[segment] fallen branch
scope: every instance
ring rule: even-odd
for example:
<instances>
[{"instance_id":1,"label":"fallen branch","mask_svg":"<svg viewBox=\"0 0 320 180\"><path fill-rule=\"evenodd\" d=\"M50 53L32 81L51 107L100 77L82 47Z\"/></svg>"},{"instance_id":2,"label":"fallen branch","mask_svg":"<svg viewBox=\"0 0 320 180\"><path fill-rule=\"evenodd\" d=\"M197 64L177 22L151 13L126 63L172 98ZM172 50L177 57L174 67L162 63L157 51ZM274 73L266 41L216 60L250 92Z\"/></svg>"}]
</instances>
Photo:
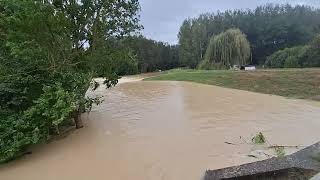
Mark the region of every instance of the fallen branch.
<instances>
[{"instance_id":1,"label":"fallen branch","mask_svg":"<svg viewBox=\"0 0 320 180\"><path fill-rule=\"evenodd\" d=\"M268 154L264 152L263 153L263 154L270 158L271 157L275 157L272 155Z\"/></svg>"},{"instance_id":2,"label":"fallen branch","mask_svg":"<svg viewBox=\"0 0 320 180\"><path fill-rule=\"evenodd\" d=\"M224 142L225 144L232 145L238 145L230 142L229 142Z\"/></svg>"},{"instance_id":3,"label":"fallen branch","mask_svg":"<svg viewBox=\"0 0 320 180\"><path fill-rule=\"evenodd\" d=\"M273 145L268 147L269 149L276 148L294 148L305 147L307 146L298 146L300 145L295 146L283 145Z\"/></svg>"},{"instance_id":4,"label":"fallen branch","mask_svg":"<svg viewBox=\"0 0 320 180\"><path fill-rule=\"evenodd\" d=\"M248 155L248 157L257 158L259 157L252 155Z\"/></svg>"}]
</instances>

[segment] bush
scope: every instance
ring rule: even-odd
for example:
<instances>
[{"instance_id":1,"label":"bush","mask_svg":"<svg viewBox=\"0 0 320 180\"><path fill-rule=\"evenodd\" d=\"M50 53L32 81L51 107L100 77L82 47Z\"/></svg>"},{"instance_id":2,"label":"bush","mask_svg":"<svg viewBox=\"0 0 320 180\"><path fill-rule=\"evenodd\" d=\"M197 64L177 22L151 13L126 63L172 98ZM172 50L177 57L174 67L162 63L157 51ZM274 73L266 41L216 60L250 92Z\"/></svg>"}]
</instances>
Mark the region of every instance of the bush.
<instances>
[{"instance_id":1,"label":"bush","mask_svg":"<svg viewBox=\"0 0 320 180\"><path fill-rule=\"evenodd\" d=\"M305 67L320 67L320 35L319 35L317 36L316 36L312 42L311 42L309 47L310 47L306 52L306 54L302 62L300 63Z\"/></svg>"},{"instance_id":2,"label":"bush","mask_svg":"<svg viewBox=\"0 0 320 180\"><path fill-rule=\"evenodd\" d=\"M83 84L74 85L71 91L67 90L67 87L63 87L61 83L57 83L49 86L48 85L44 86L43 91L39 98L36 99L31 106L21 111L17 111L3 107L0 113L0 162L4 162L15 158L16 157L21 155L27 146L42 142L46 142L51 134L59 134L59 129L60 125L71 119L72 116L77 107L76 103L85 97L79 93ZM84 100L82 106L87 106L88 102ZM1 90L6 90L4 86ZM79 84L83 81L79 80Z\"/></svg>"},{"instance_id":3,"label":"bush","mask_svg":"<svg viewBox=\"0 0 320 180\"><path fill-rule=\"evenodd\" d=\"M308 49L308 52L307 50L306 54L303 59L300 60L300 63L302 67L320 67L320 50Z\"/></svg>"},{"instance_id":4,"label":"bush","mask_svg":"<svg viewBox=\"0 0 320 180\"><path fill-rule=\"evenodd\" d=\"M284 63L284 67L287 68L296 68L300 67L299 63L299 59L295 56L289 56L285 61Z\"/></svg>"},{"instance_id":5,"label":"bush","mask_svg":"<svg viewBox=\"0 0 320 180\"><path fill-rule=\"evenodd\" d=\"M254 138L253 136L252 141L256 144L264 144L266 141L266 139L264 135L262 134L264 133L259 132L261 133L258 133Z\"/></svg>"},{"instance_id":6,"label":"bush","mask_svg":"<svg viewBox=\"0 0 320 180\"><path fill-rule=\"evenodd\" d=\"M275 53L268 57L267 58L265 65L268 67L275 68L298 68L304 66L301 64L303 60L304 61L306 54L309 48L309 46L296 46L298 47L288 48L275 52Z\"/></svg>"},{"instance_id":7,"label":"bush","mask_svg":"<svg viewBox=\"0 0 320 180\"><path fill-rule=\"evenodd\" d=\"M276 68L294 68L315 67L320 67L320 35L319 35L314 38L314 39L310 44L303 46L298 46L290 48L288 48L276 52L267 58L265 64L267 67Z\"/></svg>"},{"instance_id":8,"label":"bush","mask_svg":"<svg viewBox=\"0 0 320 180\"><path fill-rule=\"evenodd\" d=\"M285 148L283 147L275 147L275 152L278 158L279 157L284 157L286 155Z\"/></svg>"},{"instance_id":9,"label":"bush","mask_svg":"<svg viewBox=\"0 0 320 180\"><path fill-rule=\"evenodd\" d=\"M10 114L13 113L8 111L6 112L1 112L0 122L0 163L8 161L16 157L21 155L22 150L24 150L28 145L33 144L39 142L39 130L36 125L29 122L21 113L15 114Z\"/></svg>"}]
</instances>

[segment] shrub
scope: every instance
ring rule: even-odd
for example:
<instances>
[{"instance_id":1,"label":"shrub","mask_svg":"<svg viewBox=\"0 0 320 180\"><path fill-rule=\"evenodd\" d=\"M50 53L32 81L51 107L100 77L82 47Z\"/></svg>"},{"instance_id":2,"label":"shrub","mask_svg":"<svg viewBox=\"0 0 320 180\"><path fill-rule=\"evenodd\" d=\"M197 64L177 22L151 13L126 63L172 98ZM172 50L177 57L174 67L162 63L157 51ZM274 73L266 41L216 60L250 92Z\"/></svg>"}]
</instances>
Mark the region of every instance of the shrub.
<instances>
[{"instance_id":1,"label":"shrub","mask_svg":"<svg viewBox=\"0 0 320 180\"><path fill-rule=\"evenodd\" d=\"M306 52L306 56L305 54L304 58L301 63L304 67L320 67L320 35L316 36L312 42L311 42L309 47L310 47Z\"/></svg>"},{"instance_id":2,"label":"shrub","mask_svg":"<svg viewBox=\"0 0 320 180\"><path fill-rule=\"evenodd\" d=\"M276 52L267 58L265 64L267 67L276 68L290 68L311 67L320 67L320 35L317 35L312 42L307 45L303 46L298 46L290 48L287 48Z\"/></svg>"},{"instance_id":3,"label":"shrub","mask_svg":"<svg viewBox=\"0 0 320 180\"><path fill-rule=\"evenodd\" d=\"M285 148L283 147L275 147L275 151L277 156L280 157L282 157L286 155Z\"/></svg>"},{"instance_id":4,"label":"shrub","mask_svg":"<svg viewBox=\"0 0 320 180\"><path fill-rule=\"evenodd\" d=\"M294 56L290 56L285 60L284 65L284 67L287 68L296 68L300 67L299 62L299 61L298 57Z\"/></svg>"},{"instance_id":5,"label":"shrub","mask_svg":"<svg viewBox=\"0 0 320 180\"><path fill-rule=\"evenodd\" d=\"M298 47L288 48L275 52L275 53L268 57L267 58L265 65L272 68L295 68L302 67L301 63L305 58L307 51L309 48L309 46L296 46Z\"/></svg>"},{"instance_id":6,"label":"shrub","mask_svg":"<svg viewBox=\"0 0 320 180\"><path fill-rule=\"evenodd\" d=\"M254 138L253 136L252 141L256 144L264 144L266 141L266 139L262 132L258 133Z\"/></svg>"}]
</instances>

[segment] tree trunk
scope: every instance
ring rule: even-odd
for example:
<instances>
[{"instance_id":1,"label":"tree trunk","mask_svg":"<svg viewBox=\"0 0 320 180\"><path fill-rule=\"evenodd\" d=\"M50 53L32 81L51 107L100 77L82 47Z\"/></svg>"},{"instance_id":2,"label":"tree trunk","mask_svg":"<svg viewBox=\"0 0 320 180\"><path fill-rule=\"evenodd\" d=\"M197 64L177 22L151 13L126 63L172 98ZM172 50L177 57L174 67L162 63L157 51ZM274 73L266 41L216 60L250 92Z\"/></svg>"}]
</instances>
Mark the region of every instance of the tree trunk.
<instances>
[{"instance_id":1,"label":"tree trunk","mask_svg":"<svg viewBox=\"0 0 320 180\"><path fill-rule=\"evenodd\" d=\"M78 109L75 113L74 120L75 121L76 129L79 129L84 127L83 122L81 117L81 113Z\"/></svg>"}]
</instances>

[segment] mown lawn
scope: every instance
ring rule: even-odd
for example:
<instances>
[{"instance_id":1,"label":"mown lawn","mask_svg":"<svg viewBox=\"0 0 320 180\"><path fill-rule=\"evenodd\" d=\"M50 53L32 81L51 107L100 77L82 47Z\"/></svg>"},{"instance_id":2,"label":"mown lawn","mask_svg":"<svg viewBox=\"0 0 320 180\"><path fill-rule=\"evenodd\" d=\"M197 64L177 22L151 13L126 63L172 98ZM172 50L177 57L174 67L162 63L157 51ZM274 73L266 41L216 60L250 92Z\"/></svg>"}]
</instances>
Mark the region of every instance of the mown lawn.
<instances>
[{"instance_id":1,"label":"mown lawn","mask_svg":"<svg viewBox=\"0 0 320 180\"><path fill-rule=\"evenodd\" d=\"M320 96L320 69L315 68L313 69L286 69L264 70L259 70L250 72L242 71L216 70L212 71L194 70L170 70L158 76L145 79L146 80L180 81L188 81L231 88L244 90L268 94L273 94L287 97L303 99L318 99Z\"/></svg>"}]
</instances>

